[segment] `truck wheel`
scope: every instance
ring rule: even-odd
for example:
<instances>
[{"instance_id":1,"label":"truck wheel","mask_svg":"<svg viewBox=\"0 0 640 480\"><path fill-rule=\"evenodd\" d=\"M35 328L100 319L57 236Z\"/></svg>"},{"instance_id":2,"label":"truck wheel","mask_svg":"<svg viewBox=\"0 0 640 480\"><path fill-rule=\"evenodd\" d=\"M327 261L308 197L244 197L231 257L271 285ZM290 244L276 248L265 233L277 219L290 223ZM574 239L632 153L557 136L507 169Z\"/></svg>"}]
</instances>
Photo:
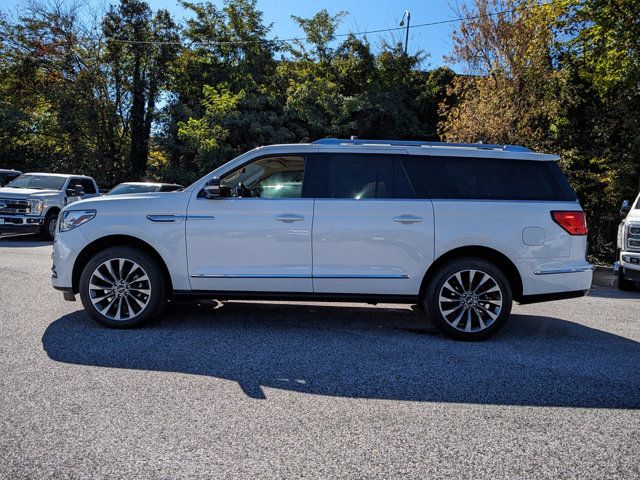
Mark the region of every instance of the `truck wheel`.
<instances>
[{"instance_id":1,"label":"truck wheel","mask_svg":"<svg viewBox=\"0 0 640 480\"><path fill-rule=\"evenodd\" d=\"M143 251L131 247L121 246L109 248L98 253L87 263L80 276L79 291L82 303L85 309L94 320L103 325L114 328L132 328L146 324L160 313L166 302L166 288L161 269L155 260Z\"/></svg>"},{"instance_id":2,"label":"truck wheel","mask_svg":"<svg viewBox=\"0 0 640 480\"><path fill-rule=\"evenodd\" d=\"M50 241L54 239L56 225L58 218L58 212L51 212L46 215L44 222L40 228L40 235L41 239L46 241Z\"/></svg>"},{"instance_id":3,"label":"truck wheel","mask_svg":"<svg viewBox=\"0 0 640 480\"><path fill-rule=\"evenodd\" d=\"M472 341L483 340L493 335L501 329L511 312L512 302L512 294L509 282L503 272L493 264L480 258L466 257L450 261L442 266L429 281L423 301L426 313L438 329L447 336L456 340Z\"/></svg>"},{"instance_id":4,"label":"truck wheel","mask_svg":"<svg viewBox=\"0 0 640 480\"><path fill-rule=\"evenodd\" d=\"M618 289L622 291L631 291L635 290L635 282L628 280L624 277L624 271L623 267L620 266L618 270Z\"/></svg>"}]
</instances>

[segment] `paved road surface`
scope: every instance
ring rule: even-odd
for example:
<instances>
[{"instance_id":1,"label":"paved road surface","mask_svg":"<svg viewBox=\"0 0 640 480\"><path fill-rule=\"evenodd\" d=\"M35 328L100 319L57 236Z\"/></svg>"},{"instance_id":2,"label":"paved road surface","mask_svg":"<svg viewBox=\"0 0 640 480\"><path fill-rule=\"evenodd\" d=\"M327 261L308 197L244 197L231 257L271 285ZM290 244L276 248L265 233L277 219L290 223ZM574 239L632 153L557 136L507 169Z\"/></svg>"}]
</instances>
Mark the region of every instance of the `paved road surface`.
<instances>
[{"instance_id":1,"label":"paved road surface","mask_svg":"<svg viewBox=\"0 0 640 480\"><path fill-rule=\"evenodd\" d=\"M623 294L611 289L594 290L587 298L515 308L511 323L491 341L474 344L452 342L435 333L404 306L232 302L221 305L172 304L154 327L131 331L110 330L97 326L80 310L80 302L68 303L49 287L50 245L25 238L0 240L0 478L209 478L234 477L387 478L638 478L640 474L640 293Z\"/></svg>"}]
</instances>

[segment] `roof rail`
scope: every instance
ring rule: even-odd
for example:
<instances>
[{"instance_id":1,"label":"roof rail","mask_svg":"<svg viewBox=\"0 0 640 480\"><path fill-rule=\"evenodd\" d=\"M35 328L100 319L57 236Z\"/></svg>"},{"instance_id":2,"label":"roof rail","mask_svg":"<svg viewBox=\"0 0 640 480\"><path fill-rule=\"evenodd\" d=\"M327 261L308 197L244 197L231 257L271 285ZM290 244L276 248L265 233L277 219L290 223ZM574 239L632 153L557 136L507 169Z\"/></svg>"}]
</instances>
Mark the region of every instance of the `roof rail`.
<instances>
[{"instance_id":1,"label":"roof rail","mask_svg":"<svg viewBox=\"0 0 640 480\"><path fill-rule=\"evenodd\" d=\"M326 145L369 145L392 146L430 147L461 147L491 150L498 150L516 152L532 152L529 148L521 146L515 145L495 144L473 143L432 142L426 141L394 140L381 140L349 139L324 138L312 142L313 144Z\"/></svg>"}]
</instances>

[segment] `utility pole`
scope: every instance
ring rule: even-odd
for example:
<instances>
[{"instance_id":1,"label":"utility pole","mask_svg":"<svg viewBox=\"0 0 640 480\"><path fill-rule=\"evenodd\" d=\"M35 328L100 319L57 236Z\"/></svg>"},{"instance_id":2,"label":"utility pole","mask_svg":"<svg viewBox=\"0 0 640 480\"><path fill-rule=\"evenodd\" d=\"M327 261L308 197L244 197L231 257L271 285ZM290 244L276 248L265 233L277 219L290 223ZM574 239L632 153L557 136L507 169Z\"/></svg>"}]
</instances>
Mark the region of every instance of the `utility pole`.
<instances>
[{"instance_id":1,"label":"utility pole","mask_svg":"<svg viewBox=\"0 0 640 480\"><path fill-rule=\"evenodd\" d=\"M403 16L399 25L401 27L405 25L405 17L406 19L406 29L405 33L404 52L406 56L408 49L409 30L410 28L410 12L406 9L403 14Z\"/></svg>"}]
</instances>

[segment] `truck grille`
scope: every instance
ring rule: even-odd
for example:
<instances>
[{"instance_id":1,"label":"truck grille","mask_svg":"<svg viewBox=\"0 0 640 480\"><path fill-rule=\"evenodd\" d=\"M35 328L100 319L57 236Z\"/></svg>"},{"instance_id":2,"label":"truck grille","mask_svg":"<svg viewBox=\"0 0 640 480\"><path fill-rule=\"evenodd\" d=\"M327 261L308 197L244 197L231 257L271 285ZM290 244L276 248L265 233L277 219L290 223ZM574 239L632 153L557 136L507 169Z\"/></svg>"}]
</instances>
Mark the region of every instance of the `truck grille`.
<instances>
[{"instance_id":1,"label":"truck grille","mask_svg":"<svg viewBox=\"0 0 640 480\"><path fill-rule=\"evenodd\" d=\"M0 198L0 214L5 215L9 215L26 214L30 213L30 205L29 201L25 200L2 198Z\"/></svg>"},{"instance_id":2,"label":"truck grille","mask_svg":"<svg viewBox=\"0 0 640 480\"><path fill-rule=\"evenodd\" d=\"M628 250L633 251L640 251L640 224L631 224L628 226L627 243Z\"/></svg>"}]
</instances>

